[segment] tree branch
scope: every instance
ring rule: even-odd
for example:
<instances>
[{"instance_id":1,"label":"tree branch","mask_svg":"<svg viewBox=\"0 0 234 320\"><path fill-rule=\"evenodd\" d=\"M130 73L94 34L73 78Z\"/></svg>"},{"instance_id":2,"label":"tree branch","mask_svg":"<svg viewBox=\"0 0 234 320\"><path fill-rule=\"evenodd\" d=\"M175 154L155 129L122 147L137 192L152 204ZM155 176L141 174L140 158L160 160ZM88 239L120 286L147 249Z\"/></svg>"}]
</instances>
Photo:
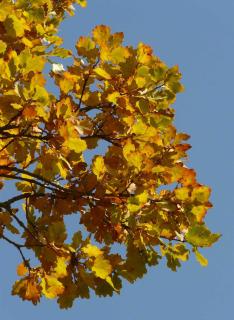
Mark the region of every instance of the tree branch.
<instances>
[{"instance_id":1,"label":"tree branch","mask_svg":"<svg viewBox=\"0 0 234 320\"><path fill-rule=\"evenodd\" d=\"M58 188L64 191L66 189L59 185L49 180L38 174L31 172L27 171L27 170L14 167L10 167L5 165L0 165L0 169L6 170L9 171L13 171L19 173L25 174L32 177L42 181L43 182L51 185L56 188Z\"/></svg>"},{"instance_id":2,"label":"tree branch","mask_svg":"<svg viewBox=\"0 0 234 320\"><path fill-rule=\"evenodd\" d=\"M4 239L7 242L13 245L19 252L21 256L23 261L24 261L25 266L30 270L31 270L31 267L29 263L29 260L25 258L25 257L23 253L22 249L24 246L19 244L15 242L3 235L2 234L0 238Z\"/></svg>"}]
</instances>

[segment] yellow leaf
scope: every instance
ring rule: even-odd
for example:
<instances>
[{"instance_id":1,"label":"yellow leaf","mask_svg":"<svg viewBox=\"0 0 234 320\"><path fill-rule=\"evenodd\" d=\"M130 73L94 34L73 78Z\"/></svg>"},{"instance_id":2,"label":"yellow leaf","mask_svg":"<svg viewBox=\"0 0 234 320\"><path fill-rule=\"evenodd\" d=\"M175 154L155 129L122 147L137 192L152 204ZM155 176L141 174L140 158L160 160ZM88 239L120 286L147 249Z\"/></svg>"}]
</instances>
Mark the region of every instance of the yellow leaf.
<instances>
[{"instance_id":1,"label":"yellow leaf","mask_svg":"<svg viewBox=\"0 0 234 320\"><path fill-rule=\"evenodd\" d=\"M88 245L82 248L82 251L90 257L97 257L104 254L103 253L97 246L96 246L89 244Z\"/></svg>"},{"instance_id":2,"label":"yellow leaf","mask_svg":"<svg viewBox=\"0 0 234 320\"><path fill-rule=\"evenodd\" d=\"M98 52L98 51L96 48L96 43L89 37L82 37L84 36L80 37L77 43L76 44L76 48L79 55L90 58L95 57Z\"/></svg>"},{"instance_id":3,"label":"yellow leaf","mask_svg":"<svg viewBox=\"0 0 234 320\"><path fill-rule=\"evenodd\" d=\"M64 289L64 287L62 283L54 277L49 275L46 275L41 281L42 292L45 296L45 297L49 299L53 299L57 297L63 293Z\"/></svg>"},{"instance_id":4,"label":"yellow leaf","mask_svg":"<svg viewBox=\"0 0 234 320\"><path fill-rule=\"evenodd\" d=\"M114 92L108 95L107 98L108 101L113 103L116 104L117 103L117 99L122 96L120 94L120 93L116 91L117 92Z\"/></svg>"},{"instance_id":5,"label":"yellow leaf","mask_svg":"<svg viewBox=\"0 0 234 320\"><path fill-rule=\"evenodd\" d=\"M63 166L61 161L58 161L57 164L57 166L59 170L60 174L63 179L66 179L68 173L66 169L67 168L63 168L65 167Z\"/></svg>"},{"instance_id":6,"label":"yellow leaf","mask_svg":"<svg viewBox=\"0 0 234 320\"><path fill-rule=\"evenodd\" d=\"M23 36L22 40L21 40L24 45L30 48L34 47L33 46L33 44L28 38L24 37Z\"/></svg>"},{"instance_id":7,"label":"yellow leaf","mask_svg":"<svg viewBox=\"0 0 234 320\"><path fill-rule=\"evenodd\" d=\"M93 37L96 42L101 46L106 44L110 38L111 30L109 27L102 25L98 25L100 26L96 26L93 30Z\"/></svg>"},{"instance_id":8,"label":"yellow leaf","mask_svg":"<svg viewBox=\"0 0 234 320\"><path fill-rule=\"evenodd\" d=\"M111 79L111 75L109 74L103 69L99 67L98 67L94 69L94 72L101 77L108 80Z\"/></svg>"},{"instance_id":9,"label":"yellow leaf","mask_svg":"<svg viewBox=\"0 0 234 320\"><path fill-rule=\"evenodd\" d=\"M142 163L142 156L140 152L136 151L135 150L135 145L130 141L132 140L127 140L127 141L123 148L123 154L126 160L128 161L129 165L131 165L135 167L140 170Z\"/></svg>"},{"instance_id":10,"label":"yellow leaf","mask_svg":"<svg viewBox=\"0 0 234 320\"><path fill-rule=\"evenodd\" d=\"M185 187L183 187L175 189L175 195L178 200L182 200L183 201L188 199L189 197L189 190L190 192L189 188Z\"/></svg>"},{"instance_id":11,"label":"yellow leaf","mask_svg":"<svg viewBox=\"0 0 234 320\"><path fill-rule=\"evenodd\" d=\"M59 86L61 90L61 92L65 93L66 94L73 89L74 83L71 79L70 79L62 78L64 79L60 79L59 82Z\"/></svg>"},{"instance_id":12,"label":"yellow leaf","mask_svg":"<svg viewBox=\"0 0 234 320\"><path fill-rule=\"evenodd\" d=\"M130 55L130 54L127 48L122 47L118 47L112 50L112 51L108 53L106 58L112 62L116 64L123 62L127 61L126 60Z\"/></svg>"},{"instance_id":13,"label":"yellow leaf","mask_svg":"<svg viewBox=\"0 0 234 320\"><path fill-rule=\"evenodd\" d=\"M9 15L4 22L4 25L6 29L7 33L9 36L14 38L17 37L21 37L24 35L25 27L25 22L19 19L14 15Z\"/></svg>"},{"instance_id":14,"label":"yellow leaf","mask_svg":"<svg viewBox=\"0 0 234 320\"><path fill-rule=\"evenodd\" d=\"M146 45L142 43L139 43L138 48L138 61L143 64L148 64L152 59L152 49L151 47Z\"/></svg>"},{"instance_id":15,"label":"yellow leaf","mask_svg":"<svg viewBox=\"0 0 234 320\"><path fill-rule=\"evenodd\" d=\"M106 279L112 271L112 267L109 261L102 256L98 256L95 260L93 265L92 267L92 271L94 271L97 277L99 277L103 279Z\"/></svg>"},{"instance_id":16,"label":"yellow leaf","mask_svg":"<svg viewBox=\"0 0 234 320\"><path fill-rule=\"evenodd\" d=\"M127 140L127 141L123 148L123 154L126 159L128 159L128 155L132 153L133 152L135 152L135 145L129 140Z\"/></svg>"},{"instance_id":17,"label":"yellow leaf","mask_svg":"<svg viewBox=\"0 0 234 320\"><path fill-rule=\"evenodd\" d=\"M0 54L4 53L7 47L7 44L1 40L0 41Z\"/></svg>"},{"instance_id":18,"label":"yellow leaf","mask_svg":"<svg viewBox=\"0 0 234 320\"><path fill-rule=\"evenodd\" d=\"M197 260L200 264L201 266L206 267L208 264L208 260L197 250L195 250L195 255Z\"/></svg>"},{"instance_id":19,"label":"yellow leaf","mask_svg":"<svg viewBox=\"0 0 234 320\"><path fill-rule=\"evenodd\" d=\"M64 143L63 145L67 147L71 150L75 151L76 153L80 153L86 150L87 149L87 145L86 142L78 137L68 137L68 138Z\"/></svg>"},{"instance_id":20,"label":"yellow leaf","mask_svg":"<svg viewBox=\"0 0 234 320\"><path fill-rule=\"evenodd\" d=\"M101 156L96 156L94 159L92 169L93 173L96 175L98 180L102 179L106 171L106 169L103 157Z\"/></svg>"},{"instance_id":21,"label":"yellow leaf","mask_svg":"<svg viewBox=\"0 0 234 320\"><path fill-rule=\"evenodd\" d=\"M197 220L197 222L201 223L202 222L204 217L206 214L208 208L204 206L200 205L201 206L194 206L191 211L192 211L192 213L196 216Z\"/></svg>"},{"instance_id":22,"label":"yellow leaf","mask_svg":"<svg viewBox=\"0 0 234 320\"><path fill-rule=\"evenodd\" d=\"M23 276L27 274L28 272L28 268L24 265L26 264L22 263L20 264L19 264L17 268L17 272L18 276Z\"/></svg>"},{"instance_id":23,"label":"yellow leaf","mask_svg":"<svg viewBox=\"0 0 234 320\"><path fill-rule=\"evenodd\" d=\"M147 129L147 125L140 119L137 119L136 125L135 123L132 129L132 133L135 133L137 135L144 135Z\"/></svg>"},{"instance_id":24,"label":"yellow leaf","mask_svg":"<svg viewBox=\"0 0 234 320\"><path fill-rule=\"evenodd\" d=\"M56 266L54 270L54 273L53 273L56 277L57 278L62 278L67 276L67 262L66 264L67 259L63 257L58 257L57 259Z\"/></svg>"},{"instance_id":25,"label":"yellow leaf","mask_svg":"<svg viewBox=\"0 0 234 320\"><path fill-rule=\"evenodd\" d=\"M77 3L82 7L86 7L87 5L87 1L85 0L76 0Z\"/></svg>"},{"instance_id":26,"label":"yellow leaf","mask_svg":"<svg viewBox=\"0 0 234 320\"><path fill-rule=\"evenodd\" d=\"M3 22L9 14L11 11L12 13L12 3L9 1L10 2L6 1L1 1L0 12L0 21Z\"/></svg>"}]
</instances>

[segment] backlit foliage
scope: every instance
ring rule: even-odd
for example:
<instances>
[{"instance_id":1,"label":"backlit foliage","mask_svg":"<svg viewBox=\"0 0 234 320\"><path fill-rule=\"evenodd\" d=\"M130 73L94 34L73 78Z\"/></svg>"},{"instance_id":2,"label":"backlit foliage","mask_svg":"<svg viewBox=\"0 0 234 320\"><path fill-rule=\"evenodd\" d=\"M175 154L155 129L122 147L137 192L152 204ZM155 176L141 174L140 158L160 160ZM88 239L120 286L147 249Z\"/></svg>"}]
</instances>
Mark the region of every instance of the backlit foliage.
<instances>
[{"instance_id":1,"label":"backlit foliage","mask_svg":"<svg viewBox=\"0 0 234 320\"><path fill-rule=\"evenodd\" d=\"M177 93L183 90L180 80L181 76L177 66L169 68L153 53L150 47L142 43L136 48L123 45L123 33L111 33L110 28L102 25L94 28L90 37L81 37L76 43L76 54L62 47L62 40L57 34L59 25L67 15L74 13L74 3L84 7L87 1L23 0L13 1L1 0L0 5L0 186L1 190L0 209L0 238L16 248L22 260L16 268L19 278L13 286L12 294L37 304L42 296L51 299L56 298L61 308L71 307L75 298L89 298L91 289L99 296L107 296L120 292L123 278L132 282L146 274L148 266L157 265L162 257L166 259L168 267L174 271L194 252L201 265L206 265L207 261L197 249L201 247L209 247L219 238L219 234L212 234L205 225L204 218L211 205L209 201L210 188L197 182L195 171L185 166L189 144L185 142L189 137L186 133L179 133L173 125L174 113L173 105ZM48 91L46 82L50 76L60 92L57 96ZM73 62L67 68L61 63L55 63L54 56L63 59L70 57ZM7 200L5 188L12 189L11 195ZM73 216L72 224L68 222L67 216ZM74 235L70 229L75 229Z\"/></svg>"}]
</instances>

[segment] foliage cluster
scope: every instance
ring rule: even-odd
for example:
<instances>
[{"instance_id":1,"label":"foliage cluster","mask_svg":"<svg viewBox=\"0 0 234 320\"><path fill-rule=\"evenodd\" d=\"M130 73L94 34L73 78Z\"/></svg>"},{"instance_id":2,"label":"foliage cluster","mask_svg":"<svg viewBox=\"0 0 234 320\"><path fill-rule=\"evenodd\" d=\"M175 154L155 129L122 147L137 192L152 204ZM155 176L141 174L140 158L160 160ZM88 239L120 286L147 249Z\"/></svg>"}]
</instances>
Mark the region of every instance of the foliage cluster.
<instances>
[{"instance_id":1,"label":"foliage cluster","mask_svg":"<svg viewBox=\"0 0 234 320\"><path fill-rule=\"evenodd\" d=\"M154 55L150 47L142 43L136 48L123 45L123 33L112 34L110 28L102 25L94 28L91 36L79 38L76 44L76 54L62 47L62 40L58 35L58 26L68 14L73 14L75 2L84 7L87 3L83 0L72 1L38 0L1 0L0 5L0 181L1 195L5 194L5 188L15 185L15 196L0 200L0 238L12 245L19 251L22 261L17 268L19 278L13 286L12 294L37 304L42 296L51 299L56 298L61 308L71 307L75 298L89 298L91 289L99 296L107 296L120 291L123 279L133 282L147 273L147 267L157 265L162 257L166 258L168 267L174 271L194 252L200 264L206 265L207 261L198 250L199 247L209 247L219 238L218 234L211 233L204 223L204 218L211 205L209 201L210 188L197 182L195 170L186 167L185 162L190 145L186 142L188 135L177 131L173 124L174 116L173 104L177 93L183 90L180 80L181 76L177 66L170 68ZM46 83L50 75L60 92L58 96L48 91ZM54 63L54 57L72 58L73 63L65 69L62 64ZM76 232L71 236L66 219L70 214L74 217ZM103 140L108 145L103 155L94 153ZM93 156L90 162L85 161L88 150ZM30 252L37 258L28 259Z\"/></svg>"}]
</instances>

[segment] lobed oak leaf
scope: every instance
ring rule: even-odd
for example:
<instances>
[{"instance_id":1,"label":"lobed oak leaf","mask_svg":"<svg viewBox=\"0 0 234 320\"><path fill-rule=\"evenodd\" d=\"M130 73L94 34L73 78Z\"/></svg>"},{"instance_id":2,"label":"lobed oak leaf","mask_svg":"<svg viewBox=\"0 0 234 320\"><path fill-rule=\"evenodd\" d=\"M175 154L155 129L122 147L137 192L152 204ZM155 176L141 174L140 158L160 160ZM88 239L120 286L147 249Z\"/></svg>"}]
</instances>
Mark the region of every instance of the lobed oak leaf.
<instances>
[{"instance_id":1,"label":"lobed oak leaf","mask_svg":"<svg viewBox=\"0 0 234 320\"><path fill-rule=\"evenodd\" d=\"M42 293L44 294L46 298L51 299L53 299L61 295L64 291L64 287L62 283L56 278L53 276L49 275L45 275L41 280Z\"/></svg>"},{"instance_id":2,"label":"lobed oak leaf","mask_svg":"<svg viewBox=\"0 0 234 320\"><path fill-rule=\"evenodd\" d=\"M215 243L220 237L222 235L218 234L212 233L211 232L204 224L195 224L189 228L185 238L191 244L196 247L209 247Z\"/></svg>"},{"instance_id":3,"label":"lobed oak leaf","mask_svg":"<svg viewBox=\"0 0 234 320\"><path fill-rule=\"evenodd\" d=\"M35 306L40 300L41 294L41 287L36 283L35 279L31 278L33 279L27 277L27 278L16 281L12 289L12 295L16 295L20 296L23 300L27 300L32 301L32 302Z\"/></svg>"},{"instance_id":4,"label":"lobed oak leaf","mask_svg":"<svg viewBox=\"0 0 234 320\"><path fill-rule=\"evenodd\" d=\"M209 187L205 186L195 186L197 187L193 188L192 194L191 196L192 200L197 200L199 202L204 203L208 201L210 196L211 190Z\"/></svg>"},{"instance_id":5,"label":"lobed oak leaf","mask_svg":"<svg viewBox=\"0 0 234 320\"><path fill-rule=\"evenodd\" d=\"M81 285L81 281L79 280L80 281L76 284L72 282L69 278L66 278L64 282L65 289L63 293L59 296L57 301L61 309L66 309L72 307L74 300L74 299L78 297L81 290L82 290ZM87 296L86 296L87 298L89 297Z\"/></svg>"},{"instance_id":6,"label":"lobed oak leaf","mask_svg":"<svg viewBox=\"0 0 234 320\"><path fill-rule=\"evenodd\" d=\"M66 229L65 225L63 221L58 221L50 224L48 228L48 239L56 244L63 244L67 237Z\"/></svg>"},{"instance_id":7,"label":"lobed oak leaf","mask_svg":"<svg viewBox=\"0 0 234 320\"><path fill-rule=\"evenodd\" d=\"M138 61L143 64L148 64L152 61L153 55L153 51L151 47L142 43L139 43L138 48Z\"/></svg>"},{"instance_id":8,"label":"lobed oak leaf","mask_svg":"<svg viewBox=\"0 0 234 320\"><path fill-rule=\"evenodd\" d=\"M196 182L196 172L192 169L190 169L183 167L179 174L181 174L181 179L180 177L179 182L180 180L183 186L187 186L194 185Z\"/></svg>"},{"instance_id":9,"label":"lobed oak leaf","mask_svg":"<svg viewBox=\"0 0 234 320\"><path fill-rule=\"evenodd\" d=\"M101 53L101 59L105 61L106 60L111 62L115 64L117 64L125 62L126 60L130 55L130 54L127 48L123 47L119 46L121 47L114 48L113 50L109 51L102 50Z\"/></svg>"},{"instance_id":10,"label":"lobed oak leaf","mask_svg":"<svg viewBox=\"0 0 234 320\"><path fill-rule=\"evenodd\" d=\"M96 47L96 43L89 37L80 37L77 43L76 44L76 48L79 55L87 58L93 60L91 59L96 59L96 58L98 55L98 50Z\"/></svg>"},{"instance_id":11,"label":"lobed oak leaf","mask_svg":"<svg viewBox=\"0 0 234 320\"><path fill-rule=\"evenodd\" d=\"M127 253L127 259L125 263L121 265L120 270L120 274L130 282L132 283L138 278L142 278L145 273L147 272L146 265L146 260L143 255L142 255L140 250L131 243L128 244Z\"/></svg>"},{"instance_id":12,"label":"lobed oak leaf","mask_svg":"<svg viewBox=\"0 0 234 320\"><path fill-rule=\"evenodd\" d=\"M93 33L92 31L94 41L101 47L104 45L107 45L109 39L111 34L111 29L109 27L102 25L98 25L100 26L96 26L93 30Z\"/></svg>"}]
</instances>

